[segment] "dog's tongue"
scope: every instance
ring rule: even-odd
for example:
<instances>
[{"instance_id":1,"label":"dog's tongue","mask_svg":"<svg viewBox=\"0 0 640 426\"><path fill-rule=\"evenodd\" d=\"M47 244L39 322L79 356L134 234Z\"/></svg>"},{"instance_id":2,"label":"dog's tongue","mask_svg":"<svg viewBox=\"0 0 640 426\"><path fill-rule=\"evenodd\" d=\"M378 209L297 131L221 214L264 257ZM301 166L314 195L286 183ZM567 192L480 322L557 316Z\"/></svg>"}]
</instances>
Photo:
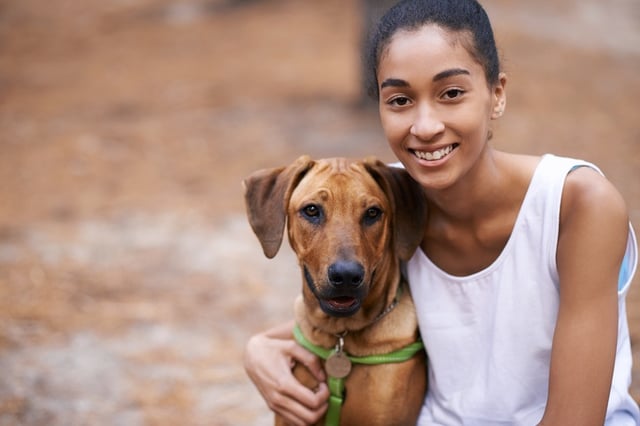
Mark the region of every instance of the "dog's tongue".
<instances>
[{"instance_id":1,"label":"dog's tongue","mask_svg":"<svg viewBox=\"0 0 640 426\"><path fill-rule=\"evenodd\" d=\"M356 303L356 299L352 297L337 297L339 298L330 299L328 302L331 306L337 309L346 309L350 307L354 304Z\"/></svg>"}]
</instances>

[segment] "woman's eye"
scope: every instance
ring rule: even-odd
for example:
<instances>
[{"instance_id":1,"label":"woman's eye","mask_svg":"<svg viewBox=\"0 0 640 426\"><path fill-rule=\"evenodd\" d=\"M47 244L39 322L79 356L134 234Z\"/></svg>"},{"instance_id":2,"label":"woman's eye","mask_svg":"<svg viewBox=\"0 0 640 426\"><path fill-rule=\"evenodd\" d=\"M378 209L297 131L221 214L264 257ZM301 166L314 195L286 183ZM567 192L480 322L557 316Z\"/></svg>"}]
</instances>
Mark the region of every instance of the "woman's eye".
<instances>
[{"instance_id":1,"label":"woman's eye","mask_svg":"<svg viewBox=\"0 0 640 426\"><path fill-rule=\"evenodd\" d=\"M399 96L392 99L388 102L390 105L395 106L402 107L408 105L410 102L409 98L403 96Z\"/></svg>"},{"instance_id":2,"label":"woman's eye","mask_svg":"<svg viewBox=\"0 0 640 426\"><path fill-rule=\"evenodd\" d=\"M459 98L464 92L463 90L459 89L449 89L444 93L443 97L449 100L451 100Z\"/></svg>"}]
</instances>

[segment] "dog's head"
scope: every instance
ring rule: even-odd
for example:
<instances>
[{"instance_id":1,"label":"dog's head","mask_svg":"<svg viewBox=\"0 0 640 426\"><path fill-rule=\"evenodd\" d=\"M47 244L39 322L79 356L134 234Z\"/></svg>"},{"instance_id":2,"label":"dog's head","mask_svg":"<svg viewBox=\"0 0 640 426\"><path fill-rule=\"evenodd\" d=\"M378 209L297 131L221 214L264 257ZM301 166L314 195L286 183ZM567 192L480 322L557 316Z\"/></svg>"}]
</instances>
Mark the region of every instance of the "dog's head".
<instances>
[{"instance_id":1,"label":"dog's head","mask_svg":"<svg viewBox=\"0 0 640 426\"><path fill-rule=\"evenodd\" d=\"M381 278L398 277L398 259L409 260L421 241L426 217L426 205L421 188L403 169L390 167L374 159L356 162L350 162L341 158L314 161L304 155L287 167L258 171L244 180L246 208L250 223L267 257L274 257L282 242L285 225L287 223L289 242L298 258L306 284L303 291L306 305L311 309L318 308L327 315L334 317L352 316L362 308L367 309L367 300L385 295L384 284L375 285Z\"/></svg>"}]
</instances>

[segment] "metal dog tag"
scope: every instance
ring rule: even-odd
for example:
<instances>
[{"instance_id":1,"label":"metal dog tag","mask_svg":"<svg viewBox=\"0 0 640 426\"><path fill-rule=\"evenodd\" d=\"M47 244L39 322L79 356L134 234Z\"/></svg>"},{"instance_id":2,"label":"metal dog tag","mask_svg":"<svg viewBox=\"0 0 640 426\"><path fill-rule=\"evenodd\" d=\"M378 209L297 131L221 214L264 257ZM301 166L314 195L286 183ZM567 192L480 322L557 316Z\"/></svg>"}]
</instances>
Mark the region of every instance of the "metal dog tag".
<instances>
[{"instance_id":1,"label":"metal dog tag","mask_svg":"<svg viewBox=\"0 0 640 426\"><path fill-rule=\"evenodd\" d=\"M352 363L346 354L342 351L338 351L330 355L326 361L325 368L329 376L337 378L343 378L347 376L350 372L352 367Z\"/></svg>"}]
</instances>

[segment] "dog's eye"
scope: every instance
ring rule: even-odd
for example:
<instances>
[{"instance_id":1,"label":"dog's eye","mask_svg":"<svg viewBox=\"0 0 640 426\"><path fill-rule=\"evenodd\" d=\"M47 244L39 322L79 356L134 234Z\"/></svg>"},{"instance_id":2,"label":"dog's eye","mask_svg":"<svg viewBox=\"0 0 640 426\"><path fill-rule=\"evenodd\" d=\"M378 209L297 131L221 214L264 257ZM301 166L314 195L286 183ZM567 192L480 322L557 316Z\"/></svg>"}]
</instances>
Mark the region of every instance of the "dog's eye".
<instances>
[{"instance_id":1,"label":"dog's eye","mask_svg":"<svg viewBox=\"0 0 640 426\"><path fill-rule=\"evenodd\" d=\"M322 215L322 208L314 204L310 204L303 207L300 211L303 217L310 221L314 223L318 223L321 219Z\"/></svg>"},{"instance_id":2,"label":"dog's eye","mask_svg":"<svg viewBox=\"0 0 640 426\"><path fill-rule=\"evenodd\" d=\"M305 215L310 217L314 217L319 215L319 208L315 205L307 205L309 206L305 206L302 211Z\"/></svg>"},{"instance_id":3,"label":"dog's eye","mask_svg":"<svg viewBox=\"0 0 640 426\"><path fill-rule=\"evenodd\" d=\"M380 208L376 207L371 207L366 210L363 218L363 222L368 225L375 223L381 216L382 215L382 211Z\"/></svg>"}]
</instances>

